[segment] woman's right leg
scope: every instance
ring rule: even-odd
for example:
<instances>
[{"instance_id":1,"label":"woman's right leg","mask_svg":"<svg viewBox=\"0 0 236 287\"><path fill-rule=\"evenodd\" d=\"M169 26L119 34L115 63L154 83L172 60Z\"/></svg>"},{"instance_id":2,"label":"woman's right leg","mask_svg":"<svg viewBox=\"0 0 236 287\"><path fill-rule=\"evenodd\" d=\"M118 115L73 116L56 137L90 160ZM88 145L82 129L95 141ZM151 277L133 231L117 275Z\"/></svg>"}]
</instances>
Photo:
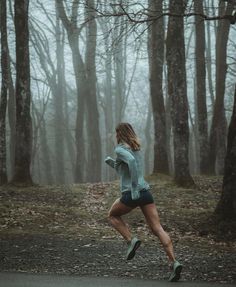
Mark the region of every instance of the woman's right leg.
<instances>
[{"instance_id":1,"label":"woman's right leg","mask_svg":"<svg viewBox=\"0 0 236 287\"><path fill-rule=\"evenodd\" d=\"M109 220L113 226L123 237L127 242L130 242L132 238L131 234L128 228L128 227L121 217L121 216L126 214L130 212L133 208L127 206L121 202L120 203L120 199L117 199L113 204L110 210L109 211L108 216Z\"/></svg>"},{"instance_id":2,"label":"woman's right leg","mask_svg":"<svg viewBox=\"0 0 236 287\"><path fill-rule=\"evenodd\" d=\"M140 207L146 219L147 223L152 231L154 235L156 235L160 240L162 244L171 263L173 263L175 260L174 252L172 243L170 238L167 232L165 232L162 226L161 227L159 216L156 207L154 203L152 203Z\"/></svg>"}]
</instances>

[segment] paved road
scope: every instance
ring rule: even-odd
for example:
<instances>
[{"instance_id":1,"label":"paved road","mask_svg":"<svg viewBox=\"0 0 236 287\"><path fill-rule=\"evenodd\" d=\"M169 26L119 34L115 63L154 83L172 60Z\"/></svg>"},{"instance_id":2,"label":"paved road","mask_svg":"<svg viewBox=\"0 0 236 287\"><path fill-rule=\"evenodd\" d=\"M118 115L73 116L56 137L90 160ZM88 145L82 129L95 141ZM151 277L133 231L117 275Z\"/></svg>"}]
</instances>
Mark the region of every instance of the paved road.
<instances>
[{"instance_id":1,"label":"paved road","mask_svg":"<svg viewBox=\"0 0 236 287\"><path fill-rule=\"evenodd\" d=\"M174 285L172 284L177 284L178 286L191 287L225 287L223 286L232 287L236 285L230 284L207 283L195 282L185 282L171 283L164 281L151 280L129 279L110 278L98 277L92 277L94 278L86 277L73 276L57 275L39 275L35 274L15 273L3 272L5 273L0 273L0 287L66 287L118 287L169 287Z\"/></svg>"}]
</instances>

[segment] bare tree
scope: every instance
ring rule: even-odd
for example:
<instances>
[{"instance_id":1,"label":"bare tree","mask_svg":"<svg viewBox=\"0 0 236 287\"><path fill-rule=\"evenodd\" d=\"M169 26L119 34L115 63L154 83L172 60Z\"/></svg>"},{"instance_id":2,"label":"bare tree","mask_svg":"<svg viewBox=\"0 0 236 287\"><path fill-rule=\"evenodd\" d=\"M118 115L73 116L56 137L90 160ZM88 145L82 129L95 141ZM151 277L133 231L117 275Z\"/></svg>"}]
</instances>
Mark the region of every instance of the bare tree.
<instances>
[{"instance_id":1,"label":"bare tree","mask_svg":"<svg viewBox=\"0 0 236 287\"><path fill-rule=\"evenodd\" d=\"M6 154L6 119L7 103L8 81L8 56L7 51L8 47L7 40L7 19L6 15L7 13L6 0L0 1L0 12L1 28L0 26L1 32L1 62L2 78L1 87L0 110L0 185L7 183L8 179L7 177Z\"/></svg>"},{"instance_id":2,"label":"bare tree","mask_svg":"<svg viewBox=\"0 0 236 287\"><path fill-rule=\"evenodd\" d=\"M72 52L73 64L75 75L77 91L78 95L77 100L77 109L76 132L76 146L77 150L76 161L75 181L78 182L83 180L83 175L85 159L84 151L85 149L83 136L84 118L84 110L87 109L89 119L87 123L88 130L86 132L88 135L90 145L88 149L89 159L92 169L89 170L90 174L89 181L99 181L101 174L101 148L99 130L99 124L96 99L96 89L94 88L94 84L88 81L88 77L87 68L89 67L91 74L94 77L93 67L94 63L94 43L96 44L93 38L93 42L87 43L87 55L89 54L91 58L91 61L85 60L88 62L84 62L79 48L79 37L81 30L84 26L83 24L80 28L77 25L78 10L79 0L74 0L72 4L72 15L71 20L67 17L62 0L57 0L57 7L60 17L67 32L70 47ZM86 1L87 12L89 8L89 15L87 20L88 24L88 29L90 37L87 41L91 41L91 37L96 37L95 32L96 30L94 12L93 1Z\"/></svg>"},{"instance_id":3,"label":"bare tree","mask_svg":"<svg viewBox=\"0 0 236 287\"><path fill-rule=\"evenodd\" d=\"M206 64L208 83L210 96L212 107L214 104L214 90L213 86L212 67L212 42L211 31L210 24L211 26L211 21L206 21L206 34L207 36L205 40L206 40ZM210 0L208 0L207 3L208 7L210 7Z\"/></svg>"},{"instance_id":4,"label":"bare tree","mask_svg":"<svg viewBox=\"0 0 236 287\"><path fill-rule=\"evenodd\" d=\"M85 156L84 151L85 149L83 137L83 130L85 117L84 116L85 103L85 99L87 95L86 86L85 87L86 79L85 67L79 48L79 36L80 30L77 26L78 8L79 2L78 0L74 0L72 4L72 12L70 21L66 14L63 2L63 0L56 0L59 16L67 32L69 43L72 53L72 58L73 66L75 74L75 79L77 91L77 109L76 130L75 134L76 142L76 157L75 178L75 182L82 182L84 179L84 170Z\"/></svg>"},{"instance_id":5,"label":"bare tree","mask_svg":"<svg viewBox=\"0 0 236 287\"><path fill-rule=\"evenodd\" d=\"M16 128L15 130L16 124L16 100L15 89L12 76L10 60L10 54L8 46L7 47L8 67L8 90L9 94L8 101L8 118L10 129L10 145L9 143L10 149L10 154L9 156L10 160L9 177L13 177L12 176L14 172L15 151L16 135Z\"/></svg>"},{"instance_id":6,"label":"bare tree","mask_svg":"<svg viewBox=\"0 0 236 287\"><path fill-rule=\"evenodd\" d=\"M158 18L160 19L155 20L149 25L148 34L148 47L150 79L150 92L152 103L152 108L154 124L154 167L153 172L158 172L162 173L169 174L168 160L167 151L166 128L166 119L162 85L163 81L164 48L164 22L163 17ZM163 11L162 6L164 1L159 1L149 0L149 11L151 17L156 16L162 15Z\"/></svg>"},{"instance_id":7,"label":"bare tree","mask_svg":"<svg viewBox=\"0 0 236 287\"><path fill-rule=\"evenodd\" d=\"M231 219L236 220L236 85L235 87L234 100L234 104L233 111L229 127L228 134L227 149L224 168L223 188L220 200L218 204L216 209L216 213L220 215L220 219L227 219L227 220Z\"/></svg>"},{"instance_id":8,"label":"bare tree","mask_svg":"<svg viewBox=\"0 0 236 287\"><path fill-rule=\"evenodd\" d=\"M87 4L85 8L87 24L86 29L86 58L85 62L86 72L86 82L87 86L86 88L87 92L86 103L87 112L88 142L89 144L87 156L88 160L87 173L87 181L94 182L101 180L101 143L99 127L99 117L97 101L97 91L96 62L96 56L97 24L95 18L96 16L94 0L87 0L86 2Z\"/></svg>"},{"instance_id":9,"label":"bare tree","mask_svg":"<svg viewBox=\"0 0 236 287\"><path fill-rule=\"evenodd\" d=\"M145 174L149 174L150 172L150 165L151 157L150 153L151 147L151 138L150 129L152 122L152 110L151 99L150 97L148 106L147 117L146 124L144 132L145 134L146 145L144 157L145 167Z\"/></svg>"},{"instance_id":10,"label":"bare tree","mask_svg":"<svg viewBox=\"0 0 236 287\"><path fill-rule=\"evenodd\" d=\"M15 24L16 46L16 134L15 157L15 168L12 182L26 183L31 184L32 180L30 171L32 140L32 124L30 112L31 108L30 76L29 46L28 16L29 0L24 0L20 1L15 1L14 12L15 10Z\"/></svg>"},{"instance_id":11,"label":"bare tree","mask_svg":"<svg viewBox=\"0 0 236 287\"><path fill-rule=\"evenodd\" d=\"M196 72L196 98L197 124L199 141L200 163L200 172L205 175L208 171L208 154L209 150L208 139L208 123L207 116L206 93L206 76L205 53L205 28L204 21L200 17L196 15L195 18L195 29L196 33L195 48L196 62L195 60ZM194 10L196 14L203 14L203 0L194 0Z\"/></svg>"},{"instance_id":12,"label":"bare tree","mask_svg":"<svg viewBox=\"0 0 236 287\"><path fill-rule=\"evenodd\" d=\"M174 159L175 179L176 183L186 187L194 184L193 180L189 172L189 161L188 157L189 141L188 111L187 89L186 84L185 50L184 37L184 28L183 17L169 17L166 45L166 53L168 69L168 90L171 100L171 110L173 130L174 140ZM180 15L184 15L185 5L183 0L170 0L170 13Z\"/></svg>"},{"instance_id":13,"label":"bare tree","mask_svg":"<svg viewBox=\"0 0 236 287\"><path fill-rule=\"evenodd\" d=\"M217 155L218 153L219 164L221 170L218 172L222 173L222 169L224 164L224 160L226 149L226 133L227 135L226 126L227 126L226 122L224 104L225 84L227 69L227 45L229 33L230 25L229 19L219 21L217 29L216 50L216 93L214 105L213 115L210 133L209 146L210 144L209 155L209 172L213 174L215 173L215 168ZM234 8L233 2L229 1L225 8L225 3L221 2L220 9L221 7L220 15L231 15Z\"/></svg>"},{"instance_id":14,"label":"bare tree","mask_svg":"<svg viewBox=\"0 0 236 287\"><path fill-rule=\"evenodd\" d=\"M65 134L64 130L65 126L64 121L65 120L63 108L64 104L64 100L66 91L66 87L64 85L65 81L64 80L65 77L64 72L64 50L63 27L61 27L61 23L59 17L57 9L56 12L56 57L57 61L56 74L57 78L56 93L54 96L55 110L55 145L56 167L56 183L65 183L65 151L64 153L65 147Z\"/></svg>"},{"instance_id":15,"label":"bare tree","mask_svg":"<svg viewBox=\"0 0 236 287\"><path fill-rule=\"evenodd\" d=\"M104 47L106 52L104 56L105 57L104 61L105 71L105 79L103 83L99 87L100 90L104 97L100 96L100 102L104 113L105 125L106 136L105 149L105 154L108 155L113 153L113 144L112 139L114 132L114 126L113 107L114 105L112 83L112 42L109 33L112 29L112 24L109 22L99 18L99 22L104 38ZM107 180L110 180L116 176L113 170L109 168L105 168L105 176ZM103 5L107 5L107 1L105 0Z\"/></svg>"}]
</instances>

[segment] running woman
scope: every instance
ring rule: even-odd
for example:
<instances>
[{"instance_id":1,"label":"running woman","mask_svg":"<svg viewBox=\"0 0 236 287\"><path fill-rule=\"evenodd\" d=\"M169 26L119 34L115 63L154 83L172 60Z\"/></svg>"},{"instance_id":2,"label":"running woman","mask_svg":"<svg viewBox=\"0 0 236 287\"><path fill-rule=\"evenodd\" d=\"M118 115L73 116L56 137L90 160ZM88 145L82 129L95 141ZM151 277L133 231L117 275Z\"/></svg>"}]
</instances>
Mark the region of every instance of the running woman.
<instances>
[{"instance_id":1,"label":"running woman","mask_svg":"<svg viewBox=\"0 0 236 287\"><path fill-rule=\"evenodd\" d=\"M144 179L142 169L141 146L138 138L131 124L124 122L117 124L116 131L116 136L117 144L115 148L116 160L106 156L105 162L116 170L120 177L120 181L121 197L114 202L109 211L109 220L114 228L121 234L126 241L128 245L126 256L126 260L131 260L135 255L136 250L140 247L141 241L136 237L132 237L130 230L122 218L122 216L132 211L134 208L139 207L144 215L147 223L153 234L159 238L167 255L172 267L172 271L168 281L175 282L179 280L182 269L182 266L175 258L172 242L167 232L165 232L161 224L157 209L150 191L150 186Z\"/></svg>"}]
</instances>

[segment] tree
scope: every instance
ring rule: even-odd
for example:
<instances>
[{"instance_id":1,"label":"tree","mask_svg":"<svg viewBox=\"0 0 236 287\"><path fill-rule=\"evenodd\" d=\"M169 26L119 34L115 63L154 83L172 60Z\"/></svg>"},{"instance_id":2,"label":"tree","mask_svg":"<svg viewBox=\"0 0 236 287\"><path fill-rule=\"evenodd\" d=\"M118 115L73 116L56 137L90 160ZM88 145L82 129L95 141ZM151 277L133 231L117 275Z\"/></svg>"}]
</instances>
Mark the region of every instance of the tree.
<instances>
[{"instance_id":1,"label":"tree","mask_svg":"<svg viewBox=\"0 0 236 287\"><path fill-rule=\"evenodd\" d=\"M213 86L212 67L212 41L210 25L211 25L210 21L206 21L206 36L207 34L206 41L206 62L207 74L209 91L212 107L214 104L214 91ZM207 4L209 8L210 6L210 0L208 0Z\"/></svg>"},{"instance_id":2,"label":"tree","mask_svg":"<svg viewBox=\"0 0 236 287\"><path fill-rule=\"evenodd\" d=\"M184 29L183 17L169 17L166 44L166 54L168 70L168 92L170 96L171 104L171 110L174 141L174 164L175 180L177 184L184 186L188 186L195 185L189 171L189 162L188 158L189 138L188 113L188 109L186 79L185 54ZM172 14L183 15L185 7L184 5L185 1L181 0L170 0L170 13Z\"/></svg>"},{"instance_id":3,"label":"tree","mask_svg":"<svg viewBox=\"0 0 236 287\"><path fill-rule=\"evenodd\" d=\"M225 156L226 146L226 122L224 106L225 83L227 70L227 45L230 27L230 23L228 19L222 20L218 24L217 30L216 49L216 93L213 111L213 115L210 133L209 144L209 171L211 174L215 174L215 169L217 154L221 153L219 160L221 161L219 165L223 167L223 160ZM234 8L233 2L228 1L227 5L225 9L225 3L221 2L221 10L220 14L231 15Z\"/></svg>"},{"instance_id":4,"label":"tree","mask_svg":"<svg viewBox=\"0 0 236 287\"><path fill-rule=\"evenodd\" d=\"M112 44L113 58L114 80L115 80L114 87L114 100L115 108L114 106L115 121L115 125L124 119L124 115L125 109L128 97L127 88L127 78L126 80L127 72L127 40L128 36L127 34L128 24L124 16L119 17L115 17L114 22L114 27L112 35ZM122 8L119 4L117 8L115 4L112 8L115 14L121 14ZM123 1L123 5L127 4L127 0Z\"/></svg>"},{"instance_id":5,"label":"tree","mask_svg":"<svg viewBox=\"0 0 236 287\"><path fill-rule=\"evenodd\" d=\"M0 1L0 10L1 16L0 14L1 25L0 30L1 28L1 62L2 76L0 106L0 185L7 183L8 179L7 177L6 156L6 117L7 103L8 81L8 56L7 52L8 48L7 39L7 24L6 9L7 11L6 4L6 0Z\"/></svg>"},{"instance_id":6,"label":"tree","mask_svg":"<svg viewBox=\"0 0 236 287\"><path fill-rule=\"evenodd\" d=\"M77 91L77 107L76 130L75 134L76 144L76 157L75 178L75 182L83 182L84 178L83 174L85 158L84 149L85 149L83 137L83 131L85 116L84 112L85 106L86 91L85 82L86 84L85 68L84 64L79 48L79 36L80 30L77 26L78 8L79 0L74 0L72 4L72 8L71 19L68 18L65 11L63 0L56 0L58 13L61 20L67 32L68 39L70 48L72 53L72 62L75 74L75 79Z\"/></svg>"},{"instance_id":7,"label":"tree","mask_svg":"<svg viewBox=\"0 0 236 287\"><path fill-rule=\"evenodd\" d=\"M93 1L87 1L86 4L88 16L88 28L89 37L87 40L92 42L86 44L86 54L87 52L86 60L84 61L80 52L79 43L79 39L80 33L84 25L80 27L77 26L78 8L79 2L78 0L74 0L72 4L72 15L71 20L67 17L62 0L57 0L57 7L60 18L67 32L69 44L72 52L73 66L75 72L75 76L77 92L77 108L76 131L76 160L75 181L80 183L84 179L83 175L85 159L84 153L85 149L84 143L83 132L85 116L84 110L87 109L88 123L87 121L88 130L87 131L90 145L88 149L89 154L88 158L90 166L93 165L89 171L90 175L89 180L92 182L101 180L101 147L99 131L99 121L97 109L96 94L96 89L93 84L89 82L87 67L89 71L94 79L94 69L95 62L94 46L96 49L96 40L94 43L95 32L96 26L94 14L94 5ZM91 37L93 37L93 44L91 38ZM88 61L88 57L92 58Z\"/></svg>"},{"instance_id":8,"label":"tree","mask_svg":"<svg viewBox=\"0 0 236 287\"><path fill-rule=\"evenodd\" d=\"M104 97L100 96L99 101L100 99L100 105L103 110L104 116L105 127L106 135L105 140L106 138L105 145L105 154L108 155L113 153L113 144L112 139L114 132L114 122L113 111L112 107L114 106L113 102L112 83L112 54L111 37L108 37L110 31L112 26L112 24L100 18L99 23L103 34L107 36L104 37L104 48L106 52L104 56L105 58L104 62L105 74L105 79L103 83L99 87L101 91L101 94L104 94ZM105 172L105 179L110 180L114 179L116 175L112 169L106 167ZM103 5L107 5L107 0L105 0Z\"/></svg>"},{"instance_id":9,"label":"tree","mask_svg":"<svg viewBox=\"0 0 236 287\"><path fill-rule=\"evenodd\" d=\"M233 111L228 131L227 142L227 149L224 168L223 188L222 192L221 197L218 204L216 209L216 213L220 216L221 219L231 219L236 220L236 85L235 87L234 100L234 104Z\"/></svg>"},{"instance_id":10,"label":"tree","mask_svg":"<svg viewBox=\"0 0 236 287\"><path fill-rule=\"evenodd\" d=\"M206 94L206 75L205 52L205 29L204 20L202 20L198 14L203 14L203 1L194 0L194 12L196 13L195 20L195 32L196 36L195 45L195 51L196 59L195 63L196 69L196 96L197 124L199 141L200 163L200 173L205 174L208 172L208 154L209 150L208 139L208 122L207 117Z\"/></svg>"},{"instance_id":11,"label":"tree","mask_svg":"<svg viewBox=\"0 0 236 287\"><path fill-rule=\"evenodd\" d=\"M145 134L146 146L145 150L144 159L145 164L144 168L145 174L149 174L150 172L150 166L151 156L150 152L151 148L151 139L150 128L152 124L152 113L151 98L149 98L149 103L148 105L147 118L144 132Z\"/></svg>"},{"instance_id":12,"label":"tree","mask_svg":"<svg viewBox=\"0 0 236 287\"><path fill-rule=\"evenodd\" d=\"M56 94L54 95L55 111L55 145L56 167L56 183L65 183L65 152L64 153L65 145L64 120L64 115L63 106L66 89L64 85L65 81L64 80L65 77L64 72L64 46L63 31L63 27L61 27L61 23L58 15L58 11L56 11L56 52L57 64L56 71L57 77Z\"/></svg>"},{"instance_id":13,"label":"tree","mask_svg":"<svg viewBox=\"0 0 236 287\"><path fill-rule=\"evenodd\" d=\"M162 85L163 79L164 50L164 22L163 17L161 17L153 21L148 30L148 48L149 62L150 84L150 93L152 102L152 106L154 125L154 167L153 172L158 172L168 174L169 172L167 151L166 128L166 119ZM159 1L149 0L149 6L150 14L155 14L150 16L150 18L155 15L155 16L159 16L163 13L162 9L163 1Z\"/></svg>"},{"instance_id":14,"label":"tree","mask_svg":"<svg viewBox=\"0 0 236 287\"><path fill-rule=\"evenodd\" d=\"M97 31L96 16L94 0L87 0L87 4L85 9L86 15L87 24L86 31L86 58L85 63L86 71L87 95L86 99L88 136L88 142L89 144L87 156L88 160L87 177L87 181L92 182L101 181L101 142L99 128L99 117L97 101L97 91L96 62L96 45Z\"/></svg>"},{"instance_id":15,"label":"tree","mask_svg":"<svg viewBox=\"0 0 236 287\"><path fill-rule=\"evenodd\" d=\"M12 182L19 183L27 183L31 184L32 180L30 171L32 140L32 124L30 110L31 112L31 103L30 80L30 72L29 47L28 13L29 0L23 0L21 1L15 1L14 9L15 13L15 17L14 21L15 25L16 45L16 134L15 157L15 168Z\"/></svg>"}]
</instances>

